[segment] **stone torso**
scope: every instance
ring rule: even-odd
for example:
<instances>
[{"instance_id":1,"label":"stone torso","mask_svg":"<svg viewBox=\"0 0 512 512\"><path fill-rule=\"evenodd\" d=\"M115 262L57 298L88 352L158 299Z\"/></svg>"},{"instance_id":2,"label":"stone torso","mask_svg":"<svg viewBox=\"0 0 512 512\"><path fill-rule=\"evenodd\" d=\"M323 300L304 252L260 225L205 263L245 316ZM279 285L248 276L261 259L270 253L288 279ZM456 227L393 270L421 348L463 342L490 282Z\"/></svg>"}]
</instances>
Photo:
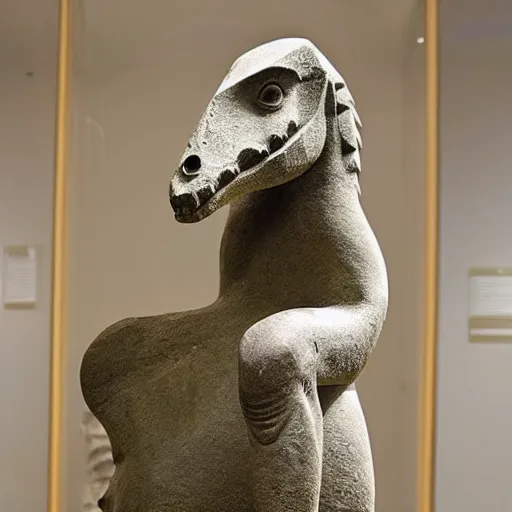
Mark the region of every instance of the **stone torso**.
<instances>
[{"instance_id":1,"label":"stone torso","mask_svg":"<svg viewBox=\"0 0 512 512\"><path fill-rule=\"evenodd\" d=\"M238 317L236 326L230 325L229 316L223 315L214 307L194 312L126 320L111 327L89 350L83 362L82 380L88 382L86 400L109 433L116 463L116 471L104 502L106 511L129 512L142 510L150 512L208 510L233 510L232 503L239 503L237 510L249 510L250 494L248 487L248 442L237 394L237 349L243 328ZM144 494L139 493L140 485L145 487Z\"/></svg>"},{"instance_id":2,"label":"stone torso","mask_svg":"<svg viewBox=\"0 0 512 512\"><path fill-rule=\"evenodd\" d=\"M87 351L82 364L82 386L87 404L105 427L111 439L116 469L111 485L101 504L105 512L254 512L250 483L250 444L238 397L238 357L240 341L247 330L259 321L279 312L304 307L321 308L336 304L341 296L350 297L348 285L365 275L368 267L362 254L349 269L344 265L343 252L351 237L373 236L365 234L367 223L353 215L361 210L358 201L318 205L311 201L294 207L294 197L304 189L314 191L321 189L315 183L322 175L309 172L303 179L250 198L248 202L234 207L226 230L221 253L221 293L217 302L207 308L187 312L124 320L106 329ZM373 498L373 472L365 422L355 390L336 386L317 388L324 415L323 481L319 512L368 512ZM336 237L326 235L322 227L334 214L340 219ZM238 211L251 208L253 215L240 217ZM310 225L301 236L306 219Z\"/></svg>"},{"instance_id":3,"label":"stone torso","mask_svg":"<svg viewBox=\"0 0 512 512\"><path fill-rule=\"evenodd\" d=\"M82 380L85 384L85 397L91 409L105 427L111 439L116 469L109 488L101 504L105 512L254 512L250 486L250 444L238 397L237 359L240 340L245 330L270 312L250 313L247 308L237 309L221 301L208 308L189 312L123 320L108 328L89 349L83 361ZM372 470L368 442L365 436L354 436L354 422L366 431L356 391L333 386L319 389L325 414L324 463L325 489L322 496L320 512L345 512L339 505L352 503L354 512L366 512L364 495L360 495L361 483L367 486L368 496L372 494L371 481L364 484Z\"/></svg>"}]
</instances>

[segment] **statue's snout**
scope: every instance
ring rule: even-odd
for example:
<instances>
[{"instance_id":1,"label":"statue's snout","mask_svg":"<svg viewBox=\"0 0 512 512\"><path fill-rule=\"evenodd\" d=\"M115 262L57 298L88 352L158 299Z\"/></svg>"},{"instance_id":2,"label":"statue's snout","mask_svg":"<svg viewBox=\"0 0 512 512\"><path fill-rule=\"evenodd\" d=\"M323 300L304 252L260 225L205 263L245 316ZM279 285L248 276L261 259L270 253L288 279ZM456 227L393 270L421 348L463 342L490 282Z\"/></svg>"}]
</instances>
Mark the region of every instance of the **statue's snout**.
<instances>
[{"instance_id":1,"label":"statue's snout","mask_svg":"<svg viewBox=\"0 0 512 512\"><path fill-rule=\"evenodd\" d=\"M170 202L173 209L177 216L181 217L188 216L195 212L199 206L196 198L193 193L189 193L175 194L171 186L169 193Z\"/></svg>"}]
</instances>

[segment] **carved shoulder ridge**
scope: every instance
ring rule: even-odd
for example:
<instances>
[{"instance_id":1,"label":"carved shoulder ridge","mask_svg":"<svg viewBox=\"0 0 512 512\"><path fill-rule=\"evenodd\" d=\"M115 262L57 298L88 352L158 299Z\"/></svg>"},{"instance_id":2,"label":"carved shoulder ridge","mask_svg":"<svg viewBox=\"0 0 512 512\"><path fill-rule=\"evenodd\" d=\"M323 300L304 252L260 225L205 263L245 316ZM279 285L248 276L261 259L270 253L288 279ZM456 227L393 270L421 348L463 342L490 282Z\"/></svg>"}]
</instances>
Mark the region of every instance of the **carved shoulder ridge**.
<instances>
[{"instance_id":1,"label":"carved shoulder ridge","mask_svg":"<svg viewBox=\"0 0 512 512\"><path fill-rule=\"evenodd\" d=\"M125 345L127 341L138 335L140 331L141 323L140 319L136 317L132 317L118 321L106 328L99 334L90 346L86 353L86 357L100 351L104 354L104 351L115 349L120 344Z\"/></svg>"},{"instance_id":2,"label":"carved shoulder ridge","mask_svg":"<svg viewBox=\"0 0 512 512\"><path fill-rule=\"evenodd\" d=\"M80 371L80 377L85 398L87 402L87 392L105 386L114 376L114 368L122 368L124 359L129 351L130 341L134 341L140 337L141 333L141 323L139 318L126 318L115 323L104 329L96 338L86 351L82 360Z\"/></svg>"},{"instance_id":3,"label":"carved shoulder ridge","mask_svg":"<svg viewBox=\"0 0 512 512\"><path fill-rule=\"evenodd\" d=\"M137 328L137 324L141 323L139 317L130 317L118 321L105 328L97 337L95 341L99 341L104 340L121 335L127 334Z\"/></svg>"}]
</instances>

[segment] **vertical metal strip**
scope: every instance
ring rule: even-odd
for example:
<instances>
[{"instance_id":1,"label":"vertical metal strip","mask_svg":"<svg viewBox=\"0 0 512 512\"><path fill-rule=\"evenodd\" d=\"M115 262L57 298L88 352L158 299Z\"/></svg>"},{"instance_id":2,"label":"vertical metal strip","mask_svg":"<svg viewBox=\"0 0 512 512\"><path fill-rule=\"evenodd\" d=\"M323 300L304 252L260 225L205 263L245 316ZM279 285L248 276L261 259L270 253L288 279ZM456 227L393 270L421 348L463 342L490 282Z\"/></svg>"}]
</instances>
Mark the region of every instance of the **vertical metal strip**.
<instances>
[{"instance_id":1,"label":"vertical metal strip","mask_svg":"<svg viewBox=\"0 0 512 512\"><path fill-rule=\"evenodd\" d=\"M63 445L62 433L63 403L63 365L65 346L66 301L67 261L67 174L68 152L71 68L70 42L71 0L60 0L59 34L56 125L55 156L53 246L53 254L51 342L49 452L48 473L48 512L61 512L61 493Z\"/></svg>"},{"instance_id":2,"label":"vertical metal strip","mask_svg":"<svg viewBox=\"0 0 512 512\"><path fill-rule=\"evenodd\" d=\"M439 0L425 0L426 86L426 136L425 225L424 300L424 335L423 368L421 396L421 407L419 427L418 460L418 512L434 512L436 413L436 372L438 307L438 243L439 221L439 171L438 167L439 159Z\"/></svg>"}]
</instances>

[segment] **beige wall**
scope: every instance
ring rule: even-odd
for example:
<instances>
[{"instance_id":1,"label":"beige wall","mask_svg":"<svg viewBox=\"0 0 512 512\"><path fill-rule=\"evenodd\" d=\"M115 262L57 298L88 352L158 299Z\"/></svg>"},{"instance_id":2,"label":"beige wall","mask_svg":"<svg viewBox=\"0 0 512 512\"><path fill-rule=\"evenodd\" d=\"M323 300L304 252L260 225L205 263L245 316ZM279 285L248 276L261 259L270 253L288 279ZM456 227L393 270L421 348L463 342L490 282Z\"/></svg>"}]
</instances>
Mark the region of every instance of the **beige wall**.
<instances>
[{"instance_id":1,"label":"beige wall","mask_svg":"<svg viewBox=\"0 0 512 512\"><path fill-rule=\"evenodd\" d=\"M383 38L379 54L368 42L369 34L362 11L351 20L348 8L332 4L322 10L309 3L288 1L267 24L257 21L272 4L264 1L248 19L212 9L207 20L196 20L179 4L171 17L161 5L131 21L136 44L106 21L113 16L109 9L83 11L75 86L74 163L71 170L71 284L68 423L67 501L69 511L77 506L82 471L79 426L82 403L77 377L81 357L88 344L106 325L122 317L185 309L207 304L216 297L219 241L227 211L222 211L197 225L186 226L174 223L167 196L168 180L195 124L235 56L268 39L297 34L313 39L345 76L355 96L364 125L362 200L387 260L391 286L389 317L378 347L359 385L370 429L376 465L378 512L411 512L414 500L415 435L410 431L416 427L416 352L410 349L417 341L413 323L418 287L413 275L419 254L411 246L417 239L408 235L421 229L411 224L421 206L417 178L423 172L412 149L419 147L408 123L416 126L417 118L404 116L404 105L416 107L422 102L421 91L414 92L404 64L405 55ZM365 11L382 14L376 3ZM419 67L417 54L407 69ZM141 31L147 25L152 27L151 37ZM144 38L154 42L150 52ZM404 157L404 143L409 149L408 157ZM125 44L134 52L127 57ZM101 22L95 17L102 11ZM157 50L164 43L165 51Z\"/></svg>"},{"instance_id":2,"label":"beige wall","mask_svg":"<svg viewBox=\"0 0 512 512\"><path fill-rule=\"evenodd\" d=\"M27 37L22 47L13 38L8 47L3 47L0 62L0 245L35 245L38 257L37 304L32 309L6 309L0 307L0 511L31 512L44 511L46 507L48 436L50 314L53 201L53 183L57 12L55 18L46 28L43 41ZM36 54L43 52L45 59L44 63ZM33 78L25 75L30 71L34 73Z\"/></svg>"},{"instance_id":3,"label":"beige wall","mask_svg":"<svg viewBox=\"0 0 512 512\"><path fill-rule=\"evenodd\" d=\"M467 333L468 299L468 268L475 266L512 266L511 220L512 210L510 195L512 184L510 141L512 130L512 35L512 3L495 0L482 2L457 0L441 3L441 118L440 189L441 197L440 256L438 394L438 428L436 478L436 512L479 511L499 512L512 509L511 477L512 473L512 407L511 390L512 344L469 344Z\"/></svg>"}]
</instances>

